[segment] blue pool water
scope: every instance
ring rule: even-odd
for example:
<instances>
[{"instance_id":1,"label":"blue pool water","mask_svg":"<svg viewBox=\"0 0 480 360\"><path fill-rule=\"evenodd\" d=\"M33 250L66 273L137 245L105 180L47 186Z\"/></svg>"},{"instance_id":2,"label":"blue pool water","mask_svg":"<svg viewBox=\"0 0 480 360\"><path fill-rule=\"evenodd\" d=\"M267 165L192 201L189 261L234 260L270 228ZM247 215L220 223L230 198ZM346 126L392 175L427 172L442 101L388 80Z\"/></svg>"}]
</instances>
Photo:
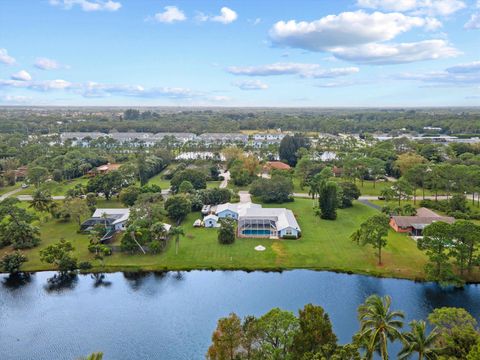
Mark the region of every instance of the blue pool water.
<instances>
[{"instance_id":1,"label":"blue pool water","mask_svg":"<svg viewBox=\"0 0 480 360\"><path fill-rule=\"evenodd\" d=\"M267 236L271 235L271 231L269 230L245 230L241 232L244 234L242 235L254 235L263 236Z\"/></svg>"}]
</instances>

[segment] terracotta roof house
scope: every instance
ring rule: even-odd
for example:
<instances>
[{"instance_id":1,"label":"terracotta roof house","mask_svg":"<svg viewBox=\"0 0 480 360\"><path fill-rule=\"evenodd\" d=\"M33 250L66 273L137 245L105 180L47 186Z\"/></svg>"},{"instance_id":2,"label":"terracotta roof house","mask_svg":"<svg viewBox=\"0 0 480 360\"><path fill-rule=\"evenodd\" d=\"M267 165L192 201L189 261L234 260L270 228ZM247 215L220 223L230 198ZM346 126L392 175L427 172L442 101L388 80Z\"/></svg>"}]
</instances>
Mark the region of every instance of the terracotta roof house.
<instances>
[{"instance_id":1,"label":"terracotta roof house","mask_svg":"<svg viewBox=\"0 0 480 360\"><path fill-rule=\"evenodd\" d=\"M333 166L333 167L332 171L335 177L341 177L343 174L343 169L336 166Z\"/></svg>"},{"instance_id":2,"label":"terracotta roof house","mask_svg":"<svg viewBox=\"0 0 480 360\"><path fill-rule=\"evenodd\" d=\"M279 170L290 170L291 168L289 165L280 161L268 161L265 166L265 170L274 170L272 169Z\"/></svg>"},{"instance_id":3,"label":"terracotta roof house","mask_svg":"<svg viewBox=\"0 0 480 360\"><path fill-rule=\"evenodd\" d=\"M418 208L416 216L392 216L390 220L390 226L397 232L405 233L409 233L415 236L422 236L423 229L427 226L433 223L438 221L445 222L451 224L456 220L452 217L439 215L433 211L429 209L425 208Z\"/></svg>"},{"instance_id":4,"label":"terracotta roof house","mask_svg":"<svg viewBox=\"0 0 480 360\"><path fill-rule=\"evenodd\" d=\"M107 164L99 166L94 169L89 171L88 174L89 175L94 176L98 174L105 174L111 171L113 171L118 170L121 166L123 164L115 164L107 163Z\"/></svg>"}]
</instances>

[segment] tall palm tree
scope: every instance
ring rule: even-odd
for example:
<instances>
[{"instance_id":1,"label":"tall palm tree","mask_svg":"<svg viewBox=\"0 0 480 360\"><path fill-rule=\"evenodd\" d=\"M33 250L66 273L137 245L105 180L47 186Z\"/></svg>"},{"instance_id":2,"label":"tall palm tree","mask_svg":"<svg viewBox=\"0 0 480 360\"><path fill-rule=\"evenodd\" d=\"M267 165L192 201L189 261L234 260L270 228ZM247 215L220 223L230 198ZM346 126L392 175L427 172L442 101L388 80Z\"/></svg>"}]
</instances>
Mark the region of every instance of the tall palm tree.
<instances>
[{"instance_id":1,"label":"tall palm tree","mask_svg":"<svg viewBox=\"0 0 480 360\"><path fill-rule=\"evenodd\" d=\"M414 353L418 353L418 360L434 360L438 358L439 349L436 346L436 341L439 336L439 334L436 328L432 330L428 335L426 331L426 321L413 321L409 323L411 331L403 334L403 341L404 345L397 358L401 360L410 358Z\"/></svg>"},{"instance_id":2,"label":"tall palm tree","mask_svg":"<svg viewBox=\"0 0 480 360\"><path fill-rule=\"evenodd\" d=\"M33 208L38 211L42 212L45 211L49 211L53 203L53 200L51 195L49 191L46 190L36 189L32 197L32 200L29 206L29 207Z\"/></svg>"},{"instance_id":3,"label":"tall palm tree","mask_svg":"<svg viewBox=\"0 0 480 360\"><path fill-rule=\"evenodd\" d=\"M403 320L404 316L403 312L390 310L391 300L390 296L381 297L377 295L372 295L366 299L365 303L359 306L358 311L358 316L361 327L358 336L360 343L366 344L367 352L367 358L372 360L373 354L376 350L380 353L382 360L388 360L388 350L387 346L388 340L393 341L397 339L401 339L402 335L399 329L403 326Z\"/></svg>"},{"instance_id":4,"label":"tall palm tree","mask_svg":"<svg viewBox=\"0 0 480 360\"><path fill-rule=\"evenodd\" d=\"M175 227L171 228L170 232L169 232L171 236L175 238L175 253L177 256L179 246L180 236L184 236L185 235L184 231L182 227Z\"/></svg>"}]
</instances>

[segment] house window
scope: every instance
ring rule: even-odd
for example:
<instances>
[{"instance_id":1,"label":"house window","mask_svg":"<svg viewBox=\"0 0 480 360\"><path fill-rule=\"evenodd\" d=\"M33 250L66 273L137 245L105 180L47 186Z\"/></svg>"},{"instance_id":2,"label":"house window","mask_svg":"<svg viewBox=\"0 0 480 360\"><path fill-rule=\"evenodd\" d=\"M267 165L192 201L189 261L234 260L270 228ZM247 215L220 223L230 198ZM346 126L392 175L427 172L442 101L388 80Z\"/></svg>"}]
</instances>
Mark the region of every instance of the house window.
<instances>
[{"instance_id":1,"label":"house window","mask_svg":"<svg viewBox=\"0 0 480 360\"><path fill-rule=\"evenodd\" d=\"M292 235L292 230L291 229L287 229L286 231L286 235Z\"/></svg>"}]
</instances>

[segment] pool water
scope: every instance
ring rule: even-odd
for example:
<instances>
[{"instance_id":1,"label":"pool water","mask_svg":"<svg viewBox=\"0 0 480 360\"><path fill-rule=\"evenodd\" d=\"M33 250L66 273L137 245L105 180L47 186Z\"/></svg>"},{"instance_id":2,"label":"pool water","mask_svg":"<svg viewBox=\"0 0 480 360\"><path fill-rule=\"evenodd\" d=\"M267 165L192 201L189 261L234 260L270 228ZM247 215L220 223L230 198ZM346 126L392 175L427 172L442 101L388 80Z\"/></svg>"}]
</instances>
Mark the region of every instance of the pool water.
<instances>
[{"instance_id":1,"label":"pool water","mask_svg":"<svg viewBox=\"0 0 480 360\"><path fill-rule=\"evenodd\" d=\"M271 231L269 230L243 230L242 233L244 235L250 235L265 236L269 236L271 235Z\"/></svg>"}]
</instances>

